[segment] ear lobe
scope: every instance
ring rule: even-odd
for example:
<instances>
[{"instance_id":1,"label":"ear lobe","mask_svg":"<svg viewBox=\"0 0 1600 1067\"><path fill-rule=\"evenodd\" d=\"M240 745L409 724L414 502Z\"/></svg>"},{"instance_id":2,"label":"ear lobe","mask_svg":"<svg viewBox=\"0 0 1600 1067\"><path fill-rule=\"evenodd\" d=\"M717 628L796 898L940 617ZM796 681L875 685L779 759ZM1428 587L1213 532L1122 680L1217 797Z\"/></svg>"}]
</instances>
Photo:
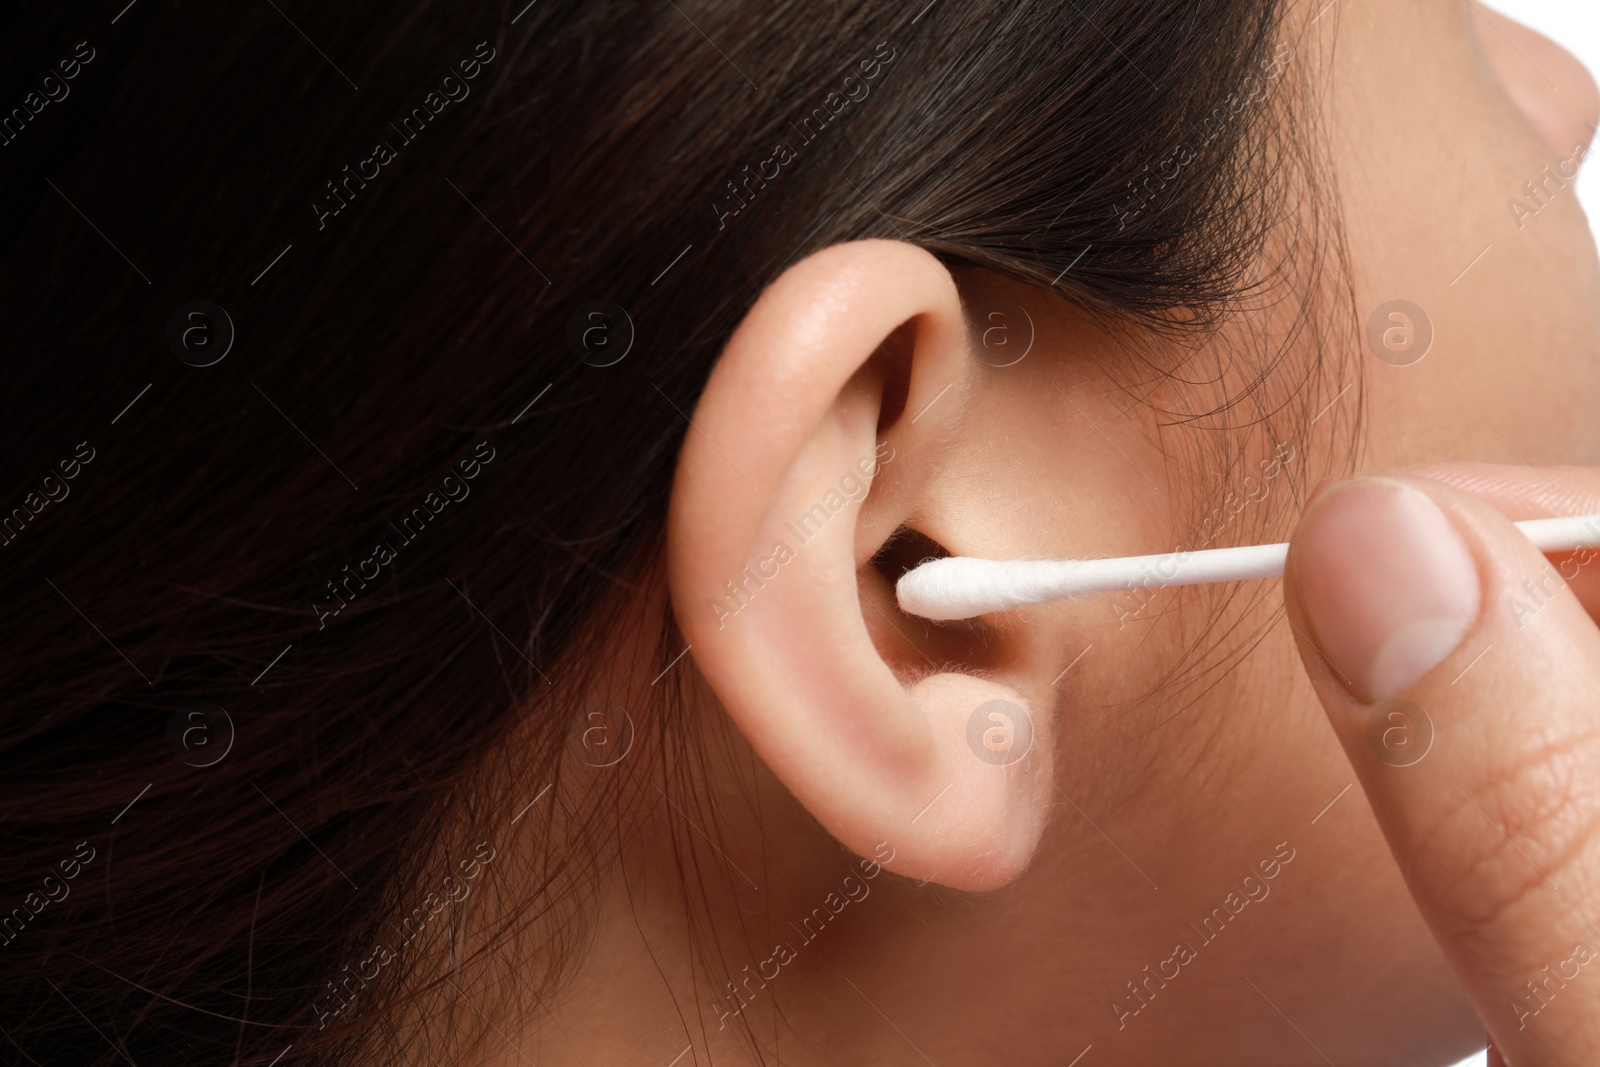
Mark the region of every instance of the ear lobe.
<instances>
[{"instance_id":1,"label":"ear lobe","mask_svg":"<svg viewBox=\"0 0 1600 1067\"><path fill-rule=\"evenodd\" d=\"M955 435L976 367L955 282L945 268L923 250L897 242L865 241L827 248L792 267L762 295L730 341L699 400L676 473L668 524L668 569L673 606L699 669L755 750L808 810L848 848L902 874L969 890L1004 885L1025 867L1042 832L1051 780L1051 723L1018 690L988 678L942 670L907 641L880 605L887 587L871 558L915 512Z\"/></svg>"}]
</instances>

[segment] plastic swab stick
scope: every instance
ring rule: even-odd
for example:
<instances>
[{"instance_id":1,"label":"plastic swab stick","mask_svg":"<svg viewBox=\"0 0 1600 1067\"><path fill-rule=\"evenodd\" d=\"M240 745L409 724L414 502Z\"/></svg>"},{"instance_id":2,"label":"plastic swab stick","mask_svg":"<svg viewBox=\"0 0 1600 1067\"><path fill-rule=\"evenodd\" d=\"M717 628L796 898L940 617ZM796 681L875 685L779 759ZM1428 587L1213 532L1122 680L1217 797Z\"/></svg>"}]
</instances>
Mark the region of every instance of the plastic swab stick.
<instances>
[{"instance_id":1,"label":"plastic swab stick","mask_svg":"<svg viewBox=\"0 0 1600 1067\"><path fill-rule=\"evenodd\" d=\"M900 608L909 614L933 620L959 620L1078 595L1138 588L1154 588L1282 576L1288 543L1086 560L990 560L966 557L949 557L927 561L901 576L895 589ZM1515 524L1538 549L1551 552L1600 547L1600 515L1525 520Z\"/></svg>"}]
</instances>

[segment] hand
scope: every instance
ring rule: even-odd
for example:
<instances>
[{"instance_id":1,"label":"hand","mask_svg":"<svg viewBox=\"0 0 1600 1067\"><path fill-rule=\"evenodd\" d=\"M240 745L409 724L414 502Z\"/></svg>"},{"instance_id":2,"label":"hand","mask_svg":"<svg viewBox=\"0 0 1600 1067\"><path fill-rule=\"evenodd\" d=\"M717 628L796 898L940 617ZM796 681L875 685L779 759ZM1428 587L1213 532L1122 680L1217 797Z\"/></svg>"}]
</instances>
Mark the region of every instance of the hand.
<instances>
[{"instance_id":1,"label":"hand","mask_svg":"<svg viewBox=\"0 0 1600 1067\"><path fill-rule=\"evenodd\" d=\"M1303 660L1423 916L1458 974L1503 1061L1515 1067L1590 1067L1600 1063L1600 628L1600 549L1545 557L1519 533L1512 520L1600 512L1600 469L1445 464L1337 483L1313 498L1290 544L1284 592Z\"/></svg>"}]
</instances>

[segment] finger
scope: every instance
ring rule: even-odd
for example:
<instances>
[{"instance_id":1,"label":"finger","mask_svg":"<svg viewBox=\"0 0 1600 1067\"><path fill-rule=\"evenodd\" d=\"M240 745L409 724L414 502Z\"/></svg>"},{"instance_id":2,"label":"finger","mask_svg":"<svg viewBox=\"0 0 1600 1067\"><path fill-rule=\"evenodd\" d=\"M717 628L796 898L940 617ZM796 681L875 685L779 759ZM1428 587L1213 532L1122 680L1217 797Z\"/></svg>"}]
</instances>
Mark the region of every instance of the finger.
<instances>
[{"instance_id":1,"label":"finger","mask_svg":"<svg viewBox=\"0 0 1600 1067\"><path fill-rule=\"evenodd\" d=\"M1418 474L1453 486L1485 500L1513 521L1560 516L1600 514L1600 467L1541 467L1454 461L1407 468L1403 474ZM1552 567L1570 587L1592 617L1600 622L1600 549L1586 548L1572 552L1546 553Z\"/></svg>"},{"instance_id":2,"label":"finger","mask_svg":"<svg viewBox=\"0 0 1600 1067\"><path fill-rule=\"evenodd\" d=\"M1303 660L1419 906L1508 1065L1600 1064L1600 744L1600 632L1559 579L1536 584L1548 564L1506 517L1481 500L1438 482L1404 475L1342 482L1312 501L1291 543L1286 569L1286 599ZM1529 580L1542 591L1531 611L1511 610Z\"/></svg>"}]
</instances>

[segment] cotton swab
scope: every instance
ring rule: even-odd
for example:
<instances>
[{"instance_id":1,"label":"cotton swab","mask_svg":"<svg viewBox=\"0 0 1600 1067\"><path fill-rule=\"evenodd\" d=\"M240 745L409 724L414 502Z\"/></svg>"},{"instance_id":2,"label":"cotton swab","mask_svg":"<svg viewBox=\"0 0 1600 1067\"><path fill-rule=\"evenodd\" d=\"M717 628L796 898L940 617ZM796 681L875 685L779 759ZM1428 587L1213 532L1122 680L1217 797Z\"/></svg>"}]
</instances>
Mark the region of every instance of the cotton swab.
<instances>
[{"instance_id":1,"label":"cotton swab","mask_svg":"<svg viewBox=\"0 0 1600 1067\"><path fill-rule=\"evenodd\" d=\"M927 561L903 575L895 586L899 606L906 613L933 620L959 620L1083 594L1140 588L1154 588L1282 576L1288 543L1229 548L1086 560L1021 560L999 561L967 557L949 557ZM1538 549L1548 552L1600 547L1600 515L1525 520L1515 524Z\"/></svg>"}]
</instances>

